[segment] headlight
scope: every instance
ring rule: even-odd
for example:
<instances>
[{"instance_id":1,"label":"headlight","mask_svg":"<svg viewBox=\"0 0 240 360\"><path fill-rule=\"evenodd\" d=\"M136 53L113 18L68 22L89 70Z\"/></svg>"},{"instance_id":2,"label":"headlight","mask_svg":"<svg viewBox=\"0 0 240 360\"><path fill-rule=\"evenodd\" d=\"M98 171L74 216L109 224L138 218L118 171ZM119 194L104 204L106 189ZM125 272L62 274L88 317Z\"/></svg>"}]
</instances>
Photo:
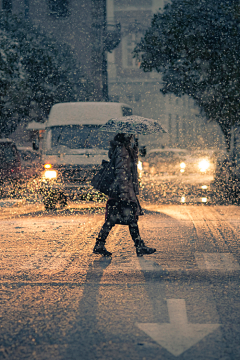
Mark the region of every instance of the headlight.
<instances>
[{"instance_id":1,"label":"headlight","mask_svg":"<svg viewBox=\"0 0 240 360\"><path fill-rule=\"evenodd\" d=\"M46 170L43 175L44 177L45 178L51 180L49 179L53 179L57 178L57 171L53 170Z\"/></svg>"},{"instance_id":2,"label":"headlight","mask_svg":"<svg viewBox=\"0 0 240 360\"><path fill-rule=\"evenodd\" d=\"M185 172L186 164L183 162L181 162L180 165L180 172L183 173Z\"/></svg>"},{"instance_id":3,"label":"headlight","mask_svg":"<svg viewBox=\"0 0 240 360\"><path fill-rule=\"evenodd\" d=\"M44 164L44 168L47 169L51 169L52 167L52 165L48 163L46 164Z\"/></svg>"},{"instance_id":4,"label":"headlight","mask_svg":"<svg viewBox=\"0 0 240 360\"><path fill-rule=\"evenodd\" d=\"M209 161L205 159L205 160L200 161L198 166L199 166L200 173L201 172L206 172L208 169L210 165Z\"/></svg>"},{"instance_id":5,"label":"headlight","mask_svg":"<svg viewBox=\"0 0 240 360\"><path fill-rule=\"evenodd\" d=\"M137 166L138 170L141 171L142 171L143 167L142 168L142 163L139 159Z\"/></svg>"}]
</instances>

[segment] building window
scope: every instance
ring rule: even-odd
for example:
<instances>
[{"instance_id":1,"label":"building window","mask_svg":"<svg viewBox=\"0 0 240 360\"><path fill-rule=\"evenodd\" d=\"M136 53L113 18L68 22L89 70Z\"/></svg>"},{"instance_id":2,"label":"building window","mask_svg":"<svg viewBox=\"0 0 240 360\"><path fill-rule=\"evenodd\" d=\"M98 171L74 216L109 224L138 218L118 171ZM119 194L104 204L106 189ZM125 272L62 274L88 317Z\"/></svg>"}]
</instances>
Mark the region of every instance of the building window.
<instances>
[{"instance_id":1,"label":"building window","mask_svg":"<svg viewBox=\"0 0 240 360\"><path fill-rule=\"evenodd\" d=\"M123 67L126 68L135 68L135 69L139 68L140 64L135 57L134 59L133 56L133 51L137 43L141 40L142 34L140 33L131 33L133 34L128 34L127 36L123 38L122 44L123 62Z\"/></svg>"},{"instance_id":2,"label":"building window","mask_svg":"<svg viewBox=\"0 0 240 360\"><path fill-rule=\"evenodd\" d=\"M168 121L168 131L170 135L172 132L172 118L171 114L169 114Z\"/></svg>"},{"instance_id":3,"label":"building window","mask_svg":"<svg viewBox=\"0 0 240 360\"><path fill-rule=\"evenodd\" d=\"M131 94L127 94L129 95L126 95L129 101L133 101L133 95Z\"/></svg>"},{"instance_id":4,"label":"building window","mask_svg":"<svg viewBox=\"0 0 240 360\"><path fill-rule=\"evenodd\" d=\"M176 142L178 146L179 144L179 124L180 118L179 120L179 115L176 115Z\"/></svg>"},{"instance_id":5,"label":"building window","mask_svg":"<svg viewBox=\"0 0 240 360\"><path fill-rule=\"evenodd\" d=\"M60 17L65 17L69 15L69 0L48 0L49 14L57 18Z\"/></svg>"},{"instance_id":6,"label":"building window","mask_svg":"<svg viewBox=\"0 0 240 360\"><path fill-rule=\"evenodd\" d=\"M12 0L2 0L2 9L8 11L6 12L11 12L12 10Z\"/></svg>"},{"instance_id":7,"label":"building window","mask_svg":"<svg viewBox=\"0 0 240 360\"><path fill-rule=\"evenodd\" d=\"M169 144L172 145L172 116L173 115L169 114L168 119L168 126L169 140Z\"/></svg>"},{"instance_id":8,"label":"building window","mask_svg":"<svg viewBox=\"0 0 240 360\"><path fill-rule=\"evenodd\" d=\"M24 14L26 19L30 18L29 17L29 0L24 0L25 9Z\"/></svg>"},{"instance_id":9,"label":"building window","mask_svg":"<svg viewBox=\"0 0 240 360\"><path fill-rule=\"evenodd\" d=\"M132 109L127 107L122 107L122 110L123 116L128 116L132 115Z\"/></svg>"},{"instance_id":10,"label":"building window","mask_svg":"<svg viewBox=\"0 0 240 360\"><path fill-rule=\"evenodd\" d=\"M141 96L139 95L141 94L135 94L135 100L136 102L140 101Z\"/></svg>"}]
</instances>

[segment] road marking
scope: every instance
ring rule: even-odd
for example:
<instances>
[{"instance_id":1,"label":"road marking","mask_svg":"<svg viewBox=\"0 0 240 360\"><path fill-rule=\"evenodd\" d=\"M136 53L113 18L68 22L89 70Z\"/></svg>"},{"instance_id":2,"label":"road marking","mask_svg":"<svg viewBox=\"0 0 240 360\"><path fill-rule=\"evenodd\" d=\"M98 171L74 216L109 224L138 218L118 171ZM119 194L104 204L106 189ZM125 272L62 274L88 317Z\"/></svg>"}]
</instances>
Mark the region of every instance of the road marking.
<instances>
[{"instance_id":1,"label":"road marking","mask_svg":"<svg viewBox=\"0 0 240 360\"><path fill-rule=\"evenodd\" d=\"M54 253L42 252L33 256L25 263L21 266L19 267L23 270L31 270L35 269L42 270L48 270L52 271L55 270L60 271L64 269L68 263L71 255L71 253L62 252Z\"/></svg>"},{"instance_id":2,"label":"road marking","mask_svg":"<svg viewBox=\"0 0 240 360\"><path fill-rule=\"evenodd\" d=\"M186 308L186 304L184 299L168 299L167 302L170 323L165 323L161 324L155 323L136 323L137 326L155 341L160 345L166 349L175 356L178 356L196 344L205 337L218 328L221 324L192 324L188 323Z\"/></svg>"},{"instance_id":3,"label":"road marking","mask_svg":"<svg viewBox=\"0 0 240 360\"><path fill-rule=\"evenodd\" d=\"M109 266L109 270L114 271L139 271L143 270L148 271L162 271L163 269L162 267L153 261L145 259L144 257L139 257L133 256L126 261L122 261L122 260L119 261L117 260Z\"/></svg>"},{"instance_id":4,"label":"road marking","mask_svg":"<svg viewBox=\"0 0 240 360\"><path fill-rule=\"evenodd\" d=\"M227 271L240 270L240 267L238 263L231 253L208 253L196 252L195 254L195 258L199 269L204 270L216 270Z\"/></svg>"}]
</instances>

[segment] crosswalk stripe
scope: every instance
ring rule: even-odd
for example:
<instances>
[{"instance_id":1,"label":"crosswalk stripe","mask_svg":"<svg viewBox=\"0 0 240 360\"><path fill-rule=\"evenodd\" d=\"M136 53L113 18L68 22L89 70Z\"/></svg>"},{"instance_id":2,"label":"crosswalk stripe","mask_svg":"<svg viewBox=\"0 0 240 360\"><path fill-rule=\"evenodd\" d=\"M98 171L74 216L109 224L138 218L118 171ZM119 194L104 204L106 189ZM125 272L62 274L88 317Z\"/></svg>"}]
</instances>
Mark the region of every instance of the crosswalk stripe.
<instances>
[{"instance_id":1,"label":"crosswalk stripe","mask_svg":"<svg viewBox=\"0 0 240 360\"><path fill-rule=\"evenodd\" d=\"M52 271L54 270L59 271L63 269L67 264L71 255L71 253L62 252L54 253L54 254L46 252L41 252L29 257L31 258L21 265L20 264L20 269L25 270L33 270L37 269L42 270L47 270Z\"/></svg>"},{"instance_id":2,"label":"crosswalk stripe","mask_svg":"<svg viewBox=\"0 0 240 360\"><path fill-rule=\"evenodd\" d=\"M137 258L139 257L134 256L130 257L127 261L121 262L116 261L109 266L109 270L112 271L139 271L143 270L148 271L159 271L163 270L162 266L151 260L146 259L143 257Z\"/></svg>"},{"instance_id":3,"label":"crosswalk stripe","mask_svg":"<svg viewBox=\"0 0 240 360\"><path fill-rule=\"evenodd\" d=\"M238 263L231 253L210 253L196 252L195 254L195 258L199 269L204 270L218 270L227 271L240 270L240 267Z\"/></svg>"}]
</instances>

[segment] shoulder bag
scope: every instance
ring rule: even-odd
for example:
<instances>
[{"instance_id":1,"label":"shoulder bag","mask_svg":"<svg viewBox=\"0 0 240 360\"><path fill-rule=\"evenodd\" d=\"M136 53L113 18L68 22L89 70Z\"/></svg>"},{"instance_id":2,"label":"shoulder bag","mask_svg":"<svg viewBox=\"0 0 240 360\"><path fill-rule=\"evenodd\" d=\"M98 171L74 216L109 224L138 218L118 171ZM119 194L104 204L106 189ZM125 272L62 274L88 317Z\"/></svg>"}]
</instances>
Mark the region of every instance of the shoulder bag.
<instances>
[{"instance_id":1,"label":"shoulder bag","mask_svg":"<svg viewBox=\"0 0 240 360\"><path fill-rule=\"evenodd\" d=\"M91 180L91 185L97 190L106 195L110 196L111 192L111 186L113 183L115 178L115 174L114 159L116 150L115 150L112 157L110 161L102 160L102 164L100 169Z\"/></svg>"}]
</instances>

